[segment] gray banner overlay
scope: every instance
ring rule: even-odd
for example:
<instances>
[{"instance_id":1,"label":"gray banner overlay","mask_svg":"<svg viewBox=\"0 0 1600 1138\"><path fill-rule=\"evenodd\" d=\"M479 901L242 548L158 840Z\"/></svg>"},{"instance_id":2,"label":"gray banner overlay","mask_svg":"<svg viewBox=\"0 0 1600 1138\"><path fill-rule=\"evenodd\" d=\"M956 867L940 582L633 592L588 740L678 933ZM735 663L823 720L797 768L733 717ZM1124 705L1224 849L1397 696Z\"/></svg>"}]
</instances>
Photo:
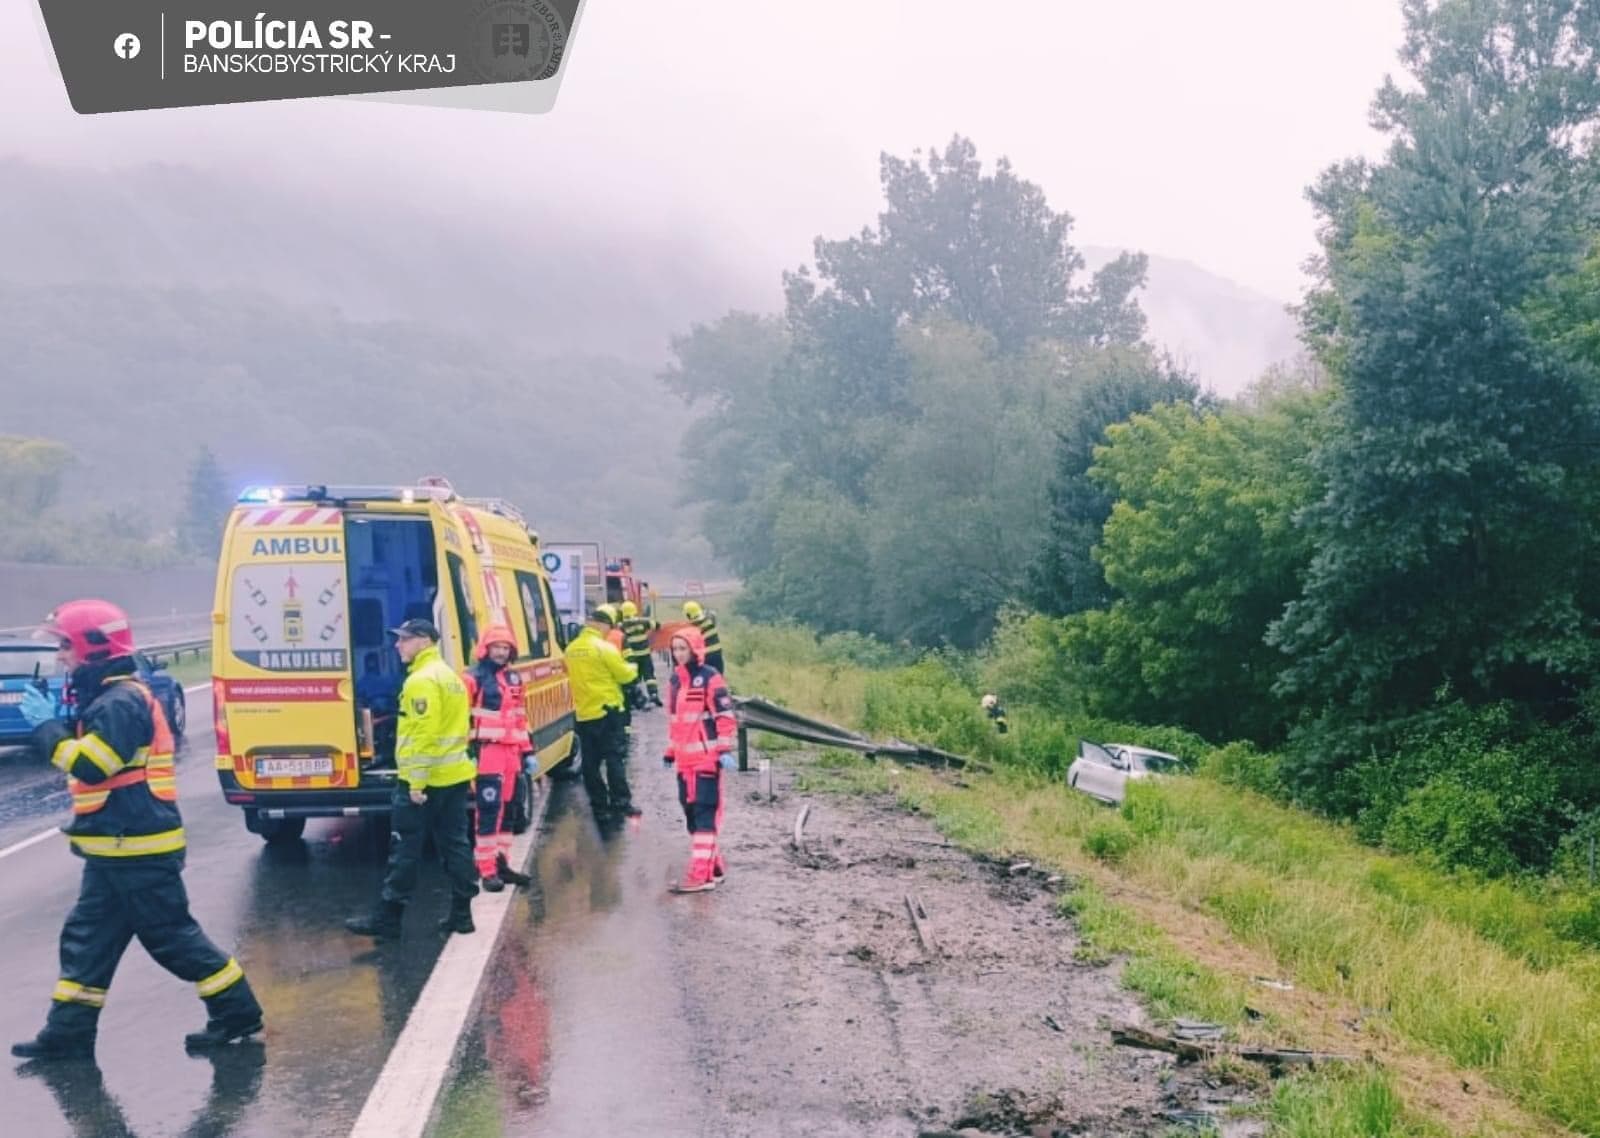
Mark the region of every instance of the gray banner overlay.
<instances>
[{"instance_id":1,"label":"gray banner overlay","mask_svg":"<svg viewBox=\"0 0 1600 1138\"><path fill-rule=\"evenodd\" d=\"M83 114L254 101L519 84L555 87L570 49L579 0L38 0L73 109Z\"/></svg>"}]
</instances>

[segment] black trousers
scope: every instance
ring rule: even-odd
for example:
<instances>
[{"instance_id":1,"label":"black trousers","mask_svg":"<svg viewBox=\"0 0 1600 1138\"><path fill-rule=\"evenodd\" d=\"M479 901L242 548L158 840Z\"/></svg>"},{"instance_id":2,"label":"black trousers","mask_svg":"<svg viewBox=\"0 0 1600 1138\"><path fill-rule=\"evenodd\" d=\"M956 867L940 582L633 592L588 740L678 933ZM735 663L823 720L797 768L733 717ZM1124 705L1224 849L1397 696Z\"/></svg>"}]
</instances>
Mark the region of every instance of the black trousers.
<instances>
[{"instance_id":1,"label":"black trousers","mask_svg":"<svg viewBox=\"0 0 1600 1138\"><path fill-rule=\"evenodd\" d=\"M644 685L649 698L655 700L659 698L659 688L655 673L653 653L646 652L644 655L630 658L638 666L639 674L639 681Z\"/></svg>"},{"instance_id":2,"label":"black trousers","mask_svg":"<svg viewBox=\"0 0 1600 1138\"><path fill-rule=\"evenodd\" d=\"M68 1036L94 1036L107 991L124 952L135 936L158 964L179 978L195 984L211 1019L259 1017L262 1011L239 965L208 938L191 914L182 876L182 858L129 859L127 864L108 865L98 860L86 860L78 899L66 920L60 936L60 976L47 1022L47 1031Z\"/></svg>"},{"instance_id":3,"label":"black trousers","mask_svg":"<svg viewBox=\"0 0 1600 1138\"><path fill-rule=\"evenodd\" d=\"M382 892L383 900L403 904L409 902L415 890L426 838L431 837L449 879L453 898L458 901L469 900L478 893L478 876L473 857L469 811L472 801L472 782L465 781L446 787L435 787L426 789L426 801L420 805L412 802L403 783L397 787L392 804L390 852Z\"/></svg>"},{"instance_id":4,"label":"black trousers","mask_svg":"<svg viewBox=\"0 0 1600 1138\"><path fill-rule=\"evenodd\" d=\"M611 708L602 718L577 722L577 729L582 755L582 773L592 808L597 815L626 812L632 804L626 773L627 739L623 713Z\"/></svg>"}]
</instances>

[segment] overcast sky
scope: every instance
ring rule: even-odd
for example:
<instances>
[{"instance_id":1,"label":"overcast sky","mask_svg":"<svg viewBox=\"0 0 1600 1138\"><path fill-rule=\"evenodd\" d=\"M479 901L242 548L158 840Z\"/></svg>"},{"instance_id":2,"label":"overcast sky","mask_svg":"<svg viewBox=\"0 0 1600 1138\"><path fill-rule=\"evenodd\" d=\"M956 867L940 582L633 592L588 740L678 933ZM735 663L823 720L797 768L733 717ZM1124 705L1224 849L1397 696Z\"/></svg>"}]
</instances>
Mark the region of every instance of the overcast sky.
<instances>
[{"instance_id":1,"label":"overcast sky","mask_svg":"<svg viewBox=\"0 0 1600 1138\"><path fill-rule=\"evenodd\" d=\"M879 205L877 155L943 144L956 131L973 138L985 163L1002 154L1076 219L1076 243L1130 247L1189 261L1285 301L1301 291L1300 263L1315 247L1305 188L1328 162L1382 148L1367 122L1367 104L1385 72L1394 71L1401 30L1398 0L984 0L812 0L800 5L761 0L588 0L554 113L520 116L331 100L79 117L70 110L29 0L0 3L0 154L103 166L153 159L311 183L325 192L427 198L440 208L507 210L508 223L534 223L543 204L605 216L622 209L635 225L704 224L773 272L806 259L813 235L841 236L871 222Z\"/></svg>"}]
</instances>

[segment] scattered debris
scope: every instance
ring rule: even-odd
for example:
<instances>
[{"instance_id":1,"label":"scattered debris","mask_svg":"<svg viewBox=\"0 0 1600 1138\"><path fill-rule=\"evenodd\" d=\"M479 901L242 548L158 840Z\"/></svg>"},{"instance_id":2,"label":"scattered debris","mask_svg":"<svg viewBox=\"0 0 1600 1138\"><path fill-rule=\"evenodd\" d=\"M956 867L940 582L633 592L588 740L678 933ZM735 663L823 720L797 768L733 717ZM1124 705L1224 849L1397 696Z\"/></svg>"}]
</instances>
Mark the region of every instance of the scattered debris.
<instances>
[{"instance_id":1,"label":"scattered debris","mask_svg":"<svg viewBox=\"0 0 1600 1138\"><path fill-rule=\"evenodd\" d=\"M1252 978L1253 982L1261 986L1281 991L1294 991L1294 985L1290 982L1257 976Z\"/></svg>"},{"instance_id":2,"label":"scattered debris","mask_svg":"<svg viewBox=\"0 0 1600 1138\"><path fill-rule=\"evenodd\" d=\"M911 894L905 894L905 903L919 940L928 956L933 959L939 955L939 948L928 923L928 914L920 899Z\"/></svg>"},{"instance_id":3,"label":"scattered debris","mask_svg":"<svg viewBox=\"0 0 1600 1138\"><path fill-rule=\"evenodd\" d=\"M1174 1023L1173 1035L1177 1038L1187 1040L1221 1040L1225 1034L1222 1025L1203 1021L1176 1019Z\"/></svg>"},{"instance_id":4,"label":"scattered debris","mask_svg":"<svg viewBox=\"0 0 1600 1138\"><path fill-rule=\"evenodd\" d=\"M1010 865L1008 872L1013 875L1017 875L1026 872L1032 868L1032 862L1023 861Z\"/></svg>"},{"instance_id":5,"label":"scattered debris","mask_svg":"<svg viewBox=\"0 0 1600 1138\"><path fill-rule=\"evenodd\" d=\"M802 854L806 853L804 842L803 830L811 809L811 804L808 802L802 806L797 815L793 830L793 847Z\"/></svg>"},{"instance_id":6,"label":"scattered debris","mask_svg":"<svg viewBox=\"0 0 1600 1138\"><path fill-rule=\"evenodd\" d=\"M1047 1014L1042 1018L1046 1026L1059 1033L1063 1033L1065 1031L1058 1022L1052 1016Z\"/></svg>"},{"instance_id":7,"label":"scattered debris","mask_svg":"<svg viewBox=\"0 0 1600 1138\"><path fill-rule=\"evenodd\" d=\"M1159 1051L1176 1055L1180 1061L1198 1061L1228 1055L1274 1067L1295 1064L1312 1065L1354 1061L1350 1056L1297 1049L1236 1046L1210 1041L1194 1041L1159 1034L1129 1025L1111 1030L1113 1042L1119 1045Z\"/></svg>"}]
</instances>

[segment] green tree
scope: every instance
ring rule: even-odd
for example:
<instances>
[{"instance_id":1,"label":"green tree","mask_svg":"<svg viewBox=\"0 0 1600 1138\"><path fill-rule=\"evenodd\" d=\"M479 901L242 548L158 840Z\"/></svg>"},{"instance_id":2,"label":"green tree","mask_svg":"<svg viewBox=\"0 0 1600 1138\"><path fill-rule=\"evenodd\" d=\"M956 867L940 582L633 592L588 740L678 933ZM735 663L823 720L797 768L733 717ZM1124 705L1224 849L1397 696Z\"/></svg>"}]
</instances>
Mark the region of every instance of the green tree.
<instances>
[{"instance_id":1,"label":"green tree","mask_svg":"<svg viewBox=\"0 0 1600 1138\"><path fill-rule=\"evenodd\" d=\"M1301 774L1326 788L1332 771L1368 745L1361 728L1394 721L1425 705L1444 683L1475 704L1503 697L1559 706L1592 671L1595 606L1587 566L1593 564L1587 446L1594 441L1593 366L1539 336L1535 316L1555 283L1572 279L1586 250L1595 178L1587 146L1600 104L1594 49L1600 41L1600 7L1583 0L1407 0L1404 57L1414 84L1385 83L1374 104L1374 122L1393 138L1385 160L1373 166L1352 162L1328 171L1311 195L1322 222L1321 286L1304 307L1306 330L1336 378L1335 422L1317 459L1328 492L1304 514L1316 549L1303 593L1273 630L1272 641L1293 655L1279 690L1321 707L1323 724L1355 746L1306 748Z\"/></svg>"},{"instance_id":2,"label":"green tree","mask_svg":"<svg viewBox=\"0 0 1600 1138\"><path fill-rule=\"evenodd\" d=\"M1280 653L1263 643L1265 632L1297 592L1310 553L1305 534L1293 525L1294 514L1316 496L1316 484L1305 455L1325 423L1325 397L1294 395L1277 400L1259 413L1233 409L1201 414L1187 406L1169 404L1110 427L1089 474L1116 501L1094 553L1116 598L1110 606L1067 617L1064 636L1069 672L1078 677L1090 711L1110 717L1142 722L1180 724L1218 741L1244 737L1268 743L1280 740L1286 714L1271 689L1282 665Z\"/></svg>"},{"instance_id":3,"label":"green tree","mask_svg":"<svg viewBox=\"0 0 1600 1138\"><path fill-rule=\"evenodd\" d=\"M189 472L184 509L177 523L178 545L183 552L194 555L214 555L219 549L227 518L234 499L221 468L209 447L202 446Z\"/></svg>"},{"instance_id":4,"label":"green tree","mask_svg":"<svg viewBox=\"0 0 1600 1138\"><path fill-rule=\"evenodd\" d=\"M0 435L0 481L7 489L8 505L24 515L36 515L50 509L59 499L62 479L75 460L71 450L62 443L47 439Z\"/></svg>"},{"instance_id":5,"label":"green tree","mask_svg":"<svg viewBox=\"0 0 1600 1138\"><path fill-rule=\"evenodd\" d=\"M1202 404L1197 383L1146 349L1125 348L1087 355L1075 370L1073 386L1059 417L1054 453L1054 474L1049 490L1046 539L1040 544L1028 574L1027 599L1042 612L1059 615L1104 607L1113 599L1100 566L1091 553L1112 510L1114 499L1104 486L1089 476L1096 446L1103 444L1107 427L1164 403Z\"/></svg>"},{"instance_id":6,"label":"green tree","mask_svg":"<svg viewBox=\"0 0 1600 1138\"><path fill-rule=\"evenodd\" d=\"M703 408L684 449L690 493L706 504L707 536L751 586L744 603L765 614L839 628L845 611L863 613L851 627L924 643L976 643L1031 561L1050 448L1036 445L1082 360L1100 351L1129 350L1145 328L1133 295L1144 277L1144 258L1126 255L1086 279L1081 257L1068 241L1071 218L1050 208L1040 188L1017 177L1006 159L985 172L970 141L957 137L941 152L881 158L885 207L876 225L849 239L816 241L814 265L785 275L786 306L781 321L735 313L673 341L675 361L662 378L671 390ZM861 555L843 555L841 533L861 537L870 566L871 604L821 590L817 554L823 549L853 584Z\"/></svg>"}]
</instances>

